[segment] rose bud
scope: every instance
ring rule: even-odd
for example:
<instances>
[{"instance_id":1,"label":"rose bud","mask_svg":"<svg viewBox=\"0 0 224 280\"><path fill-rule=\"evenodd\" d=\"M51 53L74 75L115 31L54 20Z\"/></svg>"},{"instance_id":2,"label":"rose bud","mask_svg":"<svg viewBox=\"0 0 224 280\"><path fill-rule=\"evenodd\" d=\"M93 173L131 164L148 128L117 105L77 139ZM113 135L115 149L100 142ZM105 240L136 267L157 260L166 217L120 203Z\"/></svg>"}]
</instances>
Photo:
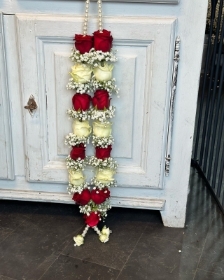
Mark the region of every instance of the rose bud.
<instances>
[{"instance_id":1,"label":"rose bud","mask_svg":"<svg viewBox=\"0 0 224 280\"><path fill-rule=\"evenodd\" d=\"M73 96L72 101L74 110L78 111L79 110L85 111L89 109L91 100L91 96L85 93L83 94L77 93Z\"/></svg>"},{"instance_id":2,"label":"rose bud","mask_svg":"<svg viewBox=\"0 0 224 280\"><path fill-rule=\"evenodd\" d=\"M91 227L93 227L97 225L100 219L100 216L98 212L97 213L93 212L91 212L89 216L87 215L82 216L84 217L85 223Z\"/></svg>"},{"instance_id":3,"label":"rose bud","mask_svg":"<svg viewBox=\"0 0 224 280\"><path fill-rule=\"evenodd\" d=\"M75 34L74 41L75 39L75 46L78 51L82 54L83 54L90 51L91 48L93 48L93 36L87 35L84 36L84 35Z\"/></svg>"},{"instance_id":4,"label":"rose bud","mask_svg":"<svg viewBox=\"0 0 224 280\"><path fill-rule=\"evenodd\" d=\"M94 203L99 204L103 203L106 199L106 198L101 190L97 189L93 189L91 192L91 199L92 199Z\"/></svg>"},{"instance_id":5,"label":"rose bud","mask_svg":"<svg viewBox=\"0 0 224 280\"><path fill-rule=\"evenodd\" d=\"M92 98L92 102L93 106L98 110L101 110L108 109L110 105L110 101L109 94L106 90L98 90L94 93L94 97Z\"/></svg>"},{"instance_id":6,"label":"rose bud","mask_svg":"<svg viewBox=\"0 0 224 280\"><path fill-rule=\"evenodd\" d=\"M109 52L111 50L112 46L113 37L111 36L111 32L104 29L100 32L101 31L97 31L93 33L94 37L94 46L95 50L100 50L104 52Z\"/></svg>"},{"instance_id":7,"label":"rose bud","mask_svg":"<svg viewBox=\"0 0 224 280\"><path fill-rule=\"evenodd\" d=\"M73 146L71 152L70 151L70 156L73 160L77 160L78 158L83 159L85 158L85 146L82 144L80 144L76 146Z\"/></svg>"},{"instance_id":8,"label":"rose bud","mask_svg":"<svg viewBox=\"0 0 224 280\"><path fill-rule=\"evenodd\" d=\"M75 203L82 205L82 206L88 204L89 200L90 202L91 196L89 189L84 189L81 194L77 193L74 193L73 198L71 198L75 201L77 202Z\"/></svg>"},{"instance_id":9,"label":"rose bud","mask_svg":"<svg viewBox=\"0 0 224 280\"><path fill-rule=\"evenodd\" d=\"M106 148L97 147L96 146L95 153L96 158L104 160L105 158L109 158L110 157L111 149L112 151L112 146L110 145Z\"/></svg>"}]
</instances>

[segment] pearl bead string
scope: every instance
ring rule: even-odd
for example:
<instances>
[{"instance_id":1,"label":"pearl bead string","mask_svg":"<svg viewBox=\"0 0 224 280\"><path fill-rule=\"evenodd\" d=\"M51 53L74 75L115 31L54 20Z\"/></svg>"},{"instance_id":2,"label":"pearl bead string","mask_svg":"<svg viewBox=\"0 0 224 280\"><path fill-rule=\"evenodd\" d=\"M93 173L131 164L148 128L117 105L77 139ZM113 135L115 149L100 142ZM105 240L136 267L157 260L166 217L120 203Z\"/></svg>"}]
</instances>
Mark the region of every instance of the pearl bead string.
<instances>
[{"instance_id":1,"label":"pearl bead string","mask_svg":"<svg viewBox=\"0 0 224 280\"><path fill-rule=\"evenodd\" d=\"M84 238L88 231L89 227L88 225L87 225L84 230L82 234L80 235Z\"/></svg>"},{"instance_id":2,"label":"pearl bead string","mask_svg":"<svg viewBox=\"0 0 224 280\"><path fill-rule=\"evenodd\" d=\"M87 34L88 24L88 20L89 8L90 0L86 0L85 9L85 14L83 30L83 35L86 36ZM98 20L99 30L101 33L103 29L102 20L102 0L99 0L97 1L98 5Z\"/></svg>"},{"instance_id":3,"label":"pearl bead string","mask_svg":"<svg viewBox=\"0 0 224 280\"><path fill-rule=\"evenodd\" d=\"M98 14L99 26L99 30L101 33L103 29L102 20L102 1L100 0L97 1L98 5Z\"/></svg>"},{"instance_id":4,"label":"pearl bead string","mask_svg":"<svg viewBox=\"0 0 224 280\"><path fill-rule=\"evenodd\" d=\"M100 236L101 236L101 233L97 226L94 226L93 228L96 233Z\"/></svg>"},{"instance_id":5,"label":"pearl bead string","mask_svg":"<svg viewBox=\"0 0 224 280\"><path fill-rule=\"evenodd\" d=\"M87 35L88 21L89 6L90 0L86 0L85 11L84 25L83 30L83 35L85 36Z\"/></svg>"}]
</instances>

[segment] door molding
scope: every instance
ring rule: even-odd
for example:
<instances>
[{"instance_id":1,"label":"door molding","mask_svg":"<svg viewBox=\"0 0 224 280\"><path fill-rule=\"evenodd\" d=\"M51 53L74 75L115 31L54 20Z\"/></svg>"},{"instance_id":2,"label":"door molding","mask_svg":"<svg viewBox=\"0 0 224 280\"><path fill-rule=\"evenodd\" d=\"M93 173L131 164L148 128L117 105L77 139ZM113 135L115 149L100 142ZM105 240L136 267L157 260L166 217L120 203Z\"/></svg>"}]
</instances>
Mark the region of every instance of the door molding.
<instances>
[{"instance_id":1,"label":"door molding","mask_svg":"<svg viewBox=\"0 0 224 280\"><path fill-rule=\"evenodd\" d=\"M121 2L136 3L147 3L151 4L149 3L165 4L178 4L179 2L179 0L104 0L104 2ZM92 0L95 2L98 0Z\"/></svg>"},{"instance_id":2,"label":"door molding","mask_svg":"<svg viewBox=\"0 0 224 280\"><path fill-rule=\"evenodd\" d=\"M0 85L1 83L0 92L0 149L0 167L1 165L0 174L0 179L13 180L14 178L14 165L13 160L12 143L10 113L9 93L7 77L7 68L5 50L4 31L3 16L0 12Z\"/></svg>"}]
</instances>

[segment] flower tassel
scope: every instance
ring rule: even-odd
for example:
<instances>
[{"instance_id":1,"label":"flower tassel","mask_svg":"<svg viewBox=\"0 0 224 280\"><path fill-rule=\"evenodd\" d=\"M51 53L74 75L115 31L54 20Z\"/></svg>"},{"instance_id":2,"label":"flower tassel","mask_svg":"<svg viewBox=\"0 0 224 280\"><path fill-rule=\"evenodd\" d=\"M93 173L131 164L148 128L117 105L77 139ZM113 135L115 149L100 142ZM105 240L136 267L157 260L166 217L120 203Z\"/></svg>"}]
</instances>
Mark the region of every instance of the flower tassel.
<instances>
[{"instance_id":1,"label":"flower tassel","mask_svg":"<svg viewBox=\"0 0 224 280\"><path fill-rule=\"evenodd\" d=\"M80 235L74 236L73 239L75 243L74 246L80 246L84 244L84 239L86 234L87 234L89 227L88 225L87 225L84 230L82 234Z\"/></svg>"},{"instance_id":2,"label":"flower tassel","mask_svg":"<svg viewBox=\"0 0 224 280\"><path fill-rule=\"evenodd\" d=\"M94 231L99 235L99 240L103 243L105 243L109 241L109 237L112 232L110 229L105 226L103 227L102 231L99 230L97 226L93 227Z\"/></svg>"}]
</instances>

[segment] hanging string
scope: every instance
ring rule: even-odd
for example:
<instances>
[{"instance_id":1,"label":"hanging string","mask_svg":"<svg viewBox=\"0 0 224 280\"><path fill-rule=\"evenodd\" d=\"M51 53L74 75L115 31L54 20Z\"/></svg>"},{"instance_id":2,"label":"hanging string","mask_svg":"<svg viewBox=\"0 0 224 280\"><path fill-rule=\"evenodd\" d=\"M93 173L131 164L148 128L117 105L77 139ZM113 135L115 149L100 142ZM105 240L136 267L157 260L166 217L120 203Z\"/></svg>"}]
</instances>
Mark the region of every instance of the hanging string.
<instances>
[{"instance_id":1,"label":"hanging string","mask_svg":"<svg viewBox=\"0 0 224 280\"><path fill-rule=\"evenodd\" d=\"M102 1L100 0L97 1L98 5L98 12L99 26L99 30L101 33L103 29L102 20Z\"/></svg>"},{"instance_id":2,"label":"hanging string","mask_svg":"<svg viewBox=\"0 0 224 280\"><path fill-rule=\"evenodd\" d=\"M83 35L86 36L87 34L88 24L88 20L89 6L90 0L86 0L85 11L84 25L83 30Z\"/></svg>"}]
</instances>

